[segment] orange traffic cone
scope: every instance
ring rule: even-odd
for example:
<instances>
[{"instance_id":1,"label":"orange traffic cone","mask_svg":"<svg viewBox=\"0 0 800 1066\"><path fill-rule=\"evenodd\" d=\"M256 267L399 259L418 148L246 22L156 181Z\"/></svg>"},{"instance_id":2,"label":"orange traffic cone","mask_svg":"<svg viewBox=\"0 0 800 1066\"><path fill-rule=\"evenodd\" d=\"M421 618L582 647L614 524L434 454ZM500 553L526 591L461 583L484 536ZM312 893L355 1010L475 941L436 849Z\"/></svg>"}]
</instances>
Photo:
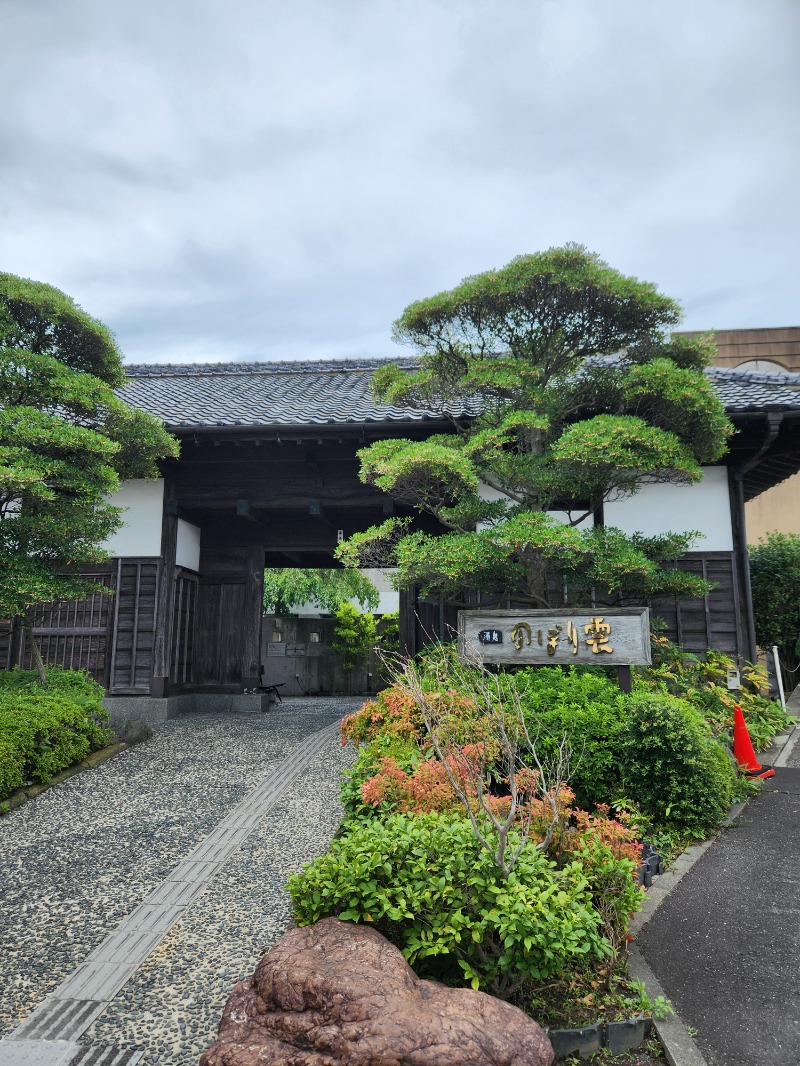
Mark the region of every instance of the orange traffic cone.
<instances>
[{"instance_id":1,"label":"orange traffic cone","mask_svg":"<svg viewBox=\"0 0 800 1066\"><path fill-rule=\"evenodd\" d=\"M743 773L750 778L766 779L775 775L775 770L758 762L740 706L736 705L734 709L733 753Z\"/></svg>"}]
</instances>

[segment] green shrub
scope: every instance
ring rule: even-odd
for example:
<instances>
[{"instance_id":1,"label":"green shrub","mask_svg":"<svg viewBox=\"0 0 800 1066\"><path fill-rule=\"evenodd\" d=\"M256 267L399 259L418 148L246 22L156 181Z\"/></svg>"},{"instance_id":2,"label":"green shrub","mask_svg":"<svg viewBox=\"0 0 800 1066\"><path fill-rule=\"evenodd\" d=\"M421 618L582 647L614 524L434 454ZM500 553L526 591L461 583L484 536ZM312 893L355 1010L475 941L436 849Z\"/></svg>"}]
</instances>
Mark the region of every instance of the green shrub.
<instances>
[{"instance_id":1,"label":"green shrub","mask_svg":"<svg viewBox=\"0 0 800 1066\"><path fill-rule=\"evenodd\" d=\"M620 752L624 787L630 799L657 824L672 826L692 834L703 835L719 823L728 812L736 782L736 771L726 749L712 735L700 712L687 702L671 696L654 694L634 694L628 702L629 721Z\"/></svg>"},{"instance_id":2,"label":"green shrub","mask_svg":"<svg viewBox=\"0 0 800 1066\"><path fill-rule=\"evenodd\" d=\"M534 848L525 848L509 877L504 879L488 852L480 846L465 818L446 814L394 815L361 823L333 843L329 851L288 882L296 923L307 926L327 916L373 925L391 940L420 974L471 985L508 998L525 982L546 980L586 957L606 957L610 948L601 931L601 918L592 906L591 887L578 860L560 867Z\"/></svg>"},{"instance_id":3,"label":"green shrub","mask_svg":"<svg viewBox=\"0 0 800 1066\"><path fill-rule=\"evenodd\" d=\"M769 699L769 685L765 667L746 664L740 669L741 687L736 691L727 688L727 671L736 666L734 659L722 651L708 650L701 656L686 652L678 645L672 643L659 632L652 633L653 665L649 668L636 668L634 689L668 693L687 700L700 711L714 734L728 742L732 731L734 706L741 707L755 750L764 750L770 746L775 736L793 725L793 719L787 716L778 700Z\"/></svg>"},{"instance_id":4,"label":"green shrub","mask_svg":"<svg viewBox=\"0 0 800 1066\"><path fill-rule=\"evenodd\" d=\"M336 609L334 631L330 646L338 658L342 670L346 673L366 665L371 648L375 645L377 638L376 622L373 615L360 613L357 608L348 602L344 602Z\"/></svg>"},{"instance_id":5,"label":"green shrub","mask_svg":"<svg viewBox=\"0 0 800 1066\"><path fill-rule=\"evenodd\" d=\"M48 687L42 688L35 672L16 669L0 673L0 798L7 796L16 789L31 783L45 783L60 771L84 758L90 751L97 750L110 742L113 733L105 727L109 717L101 705L103 689L82 672L66 671L54 667L48 669Z\"/></svg>"},{"instance_id":6,"label":"green shrub","mask_svg":"<svg viewBox=\"0 0 800 1066\"><path fill-rule=\"evenodd\" d=\"M620 750L627 723L626 700L614 678L593 669L577 668L540 667L517 672L511 679L518 689L527 724L541 758L555 751L564 736L568 737L571 753L569 784L575 793L577 805L586 809L615 800L621 794Z\"/></svg>"}]
</instances>

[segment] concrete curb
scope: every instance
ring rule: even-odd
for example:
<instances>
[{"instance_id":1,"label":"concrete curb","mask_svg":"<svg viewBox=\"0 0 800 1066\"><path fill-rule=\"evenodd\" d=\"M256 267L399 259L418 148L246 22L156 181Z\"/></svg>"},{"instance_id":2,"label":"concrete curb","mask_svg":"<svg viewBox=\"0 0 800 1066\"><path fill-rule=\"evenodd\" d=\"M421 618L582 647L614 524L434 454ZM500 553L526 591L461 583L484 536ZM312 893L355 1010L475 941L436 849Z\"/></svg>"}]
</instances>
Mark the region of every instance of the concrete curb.
<instances>
[{"instance_id":1,"label":"concrete curb","mask_svg":"<svg viewBox=\"0 0 800 1066\"><path fill-rule=\"evenodd\" d=\"M681 880L717 839L718 835L686 849L649 889L642 907L634 916L629 931L635 937L644 929L660 905L674 890ZM670 1066L708 1066L680 1016L676 1014L664 1020L654 1020L654 1025ZM629 961L629 972L635 979L643 981L648 996L652 999L665 995L659 981L634 943L631 949ZM772 747L760 756L776 767L786 766L800 735L800 724L790 733L776 737ZM720 829L729 828L739 817L748 803L744 801L733 805Z\"/></svg>"},{"instance_id":2,"label":"concrete curb","mask_svg":"<svg viewBox=\"0 0 800 1066\"><path fill-rule=\"evenodd\" d=\"M84 759L60 772L47 782L39 785L32 785L16 791L0 802L0 816L8 813L40 795L52 787L61 783L76 775L103 763L131 746L126 742L117 742L92 753Z\"/></svg>"},{"instance_id":3,"label":"concrete curb","mask_svg":"<svg viewBox=\"0 0 800 1066\"><path fill-rule=\"evenodd\" d=\"M664 1049L669 1066L707 1066L706 1061L702 1056L684 1024L676 1014L661 1020L653 1019L656 1033ZM662 996L666 998L663 990L655 975L635 945L631 949L628 967L628 971L633 978L644 983L648 996L652 999Z\"/></svg>"}]
</instances>

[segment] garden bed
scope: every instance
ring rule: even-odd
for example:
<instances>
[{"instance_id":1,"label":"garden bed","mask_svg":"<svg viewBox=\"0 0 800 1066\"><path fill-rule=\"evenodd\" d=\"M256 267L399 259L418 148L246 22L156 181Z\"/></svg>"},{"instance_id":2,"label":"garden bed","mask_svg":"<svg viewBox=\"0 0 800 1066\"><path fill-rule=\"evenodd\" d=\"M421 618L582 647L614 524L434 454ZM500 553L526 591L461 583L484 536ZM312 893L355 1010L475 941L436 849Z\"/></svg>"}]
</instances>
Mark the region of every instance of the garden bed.
<instances>
[{"instance_id":1,"label":"garden bed","mask_svg":"<svg viewBox=\"0 0 800 1066\"><path fill-rule=\"evenodd\" d=\"M729 660L715 652L698 659L655 637L655 666L635 671L633 692L626 696L601 669L547 667L497 675L458 663L450 648L432 650L420 667L408 666L394 685L343 722L343 743L354 742L359 754L342 792L346 816L331 850L290 882L296 923L309 924L329 915L373 925L399 947L419 975L478 988L511 1001L551 1030L592 1029L595 1042L631 1038L635 1018L668 1009L665 1003L650 1003L642 985L628 979L625 967L629 920L643 900L642 879L688 844L708 836L724 820L733 801L744 798L756 787L739 776L726 749L734 704L741 704L756 746L762 750L791 721L765 691L765 679L757 670L744 671L744 691L730 694L725 681ZM656 1044L636 1053L642 1063L658 1061ZM597 1061L615 1062L607 1047Z\"/></svg>"}]
</instances>

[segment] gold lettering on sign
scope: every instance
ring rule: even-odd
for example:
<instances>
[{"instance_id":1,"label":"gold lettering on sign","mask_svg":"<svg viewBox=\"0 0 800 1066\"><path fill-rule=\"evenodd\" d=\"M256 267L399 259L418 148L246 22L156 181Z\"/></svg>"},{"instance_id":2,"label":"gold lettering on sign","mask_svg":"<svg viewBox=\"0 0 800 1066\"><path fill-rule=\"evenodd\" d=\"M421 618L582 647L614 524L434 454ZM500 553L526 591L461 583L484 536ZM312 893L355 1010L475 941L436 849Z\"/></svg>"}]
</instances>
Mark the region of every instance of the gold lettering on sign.
<instances>
[{"instance_id":1,"label":"gold lettering on sign","mask_svg":"<svg viewBox=\"0 0 800 1066\"><path fill-rule=\"evenodd\" d=\"M558 646L559 638L563 628L560 624L556 624L555 627L548 629L547 653L551 656L555 655Z\"/></svg>"},{"instance_id":2,"label":"gold lettering on sign","mask_svg":"<svg viewBox=\"0 0 800 1066\"><path fill-rule=\"evenodd\" d=\"M610 623L604 621L603 617L591 617L589 624L584 626L584 631L586 635L586 644L590 646L594 655L602 652L609 653L613 652L613 648L609 645L609 636L611 632L611 627Z\"/></svg>"},{"instance_id":3,"label":"gold lettering on sign","mask_svg":"<svg viewBox=\"0 0 800 1066\"><path fill-rule=\"evenodd\" d=\"M573 654L577 656L578 648L578 631L570 619L567 624L567 629L566 633L568 642L572 645Z\"/></svg>"},{"instance_id":4,"label":"gold lettering on sign","mask_svg":"<svg viewBox=\"0 0 800 1066\"><path fill-rule=\"evenodd\" d=\"M511 639L513 644L517 650L521 650L524 644L531 645L531 626L526 622L518 622L512 627L511 634Z\"/></svg>"}]
</instances>

